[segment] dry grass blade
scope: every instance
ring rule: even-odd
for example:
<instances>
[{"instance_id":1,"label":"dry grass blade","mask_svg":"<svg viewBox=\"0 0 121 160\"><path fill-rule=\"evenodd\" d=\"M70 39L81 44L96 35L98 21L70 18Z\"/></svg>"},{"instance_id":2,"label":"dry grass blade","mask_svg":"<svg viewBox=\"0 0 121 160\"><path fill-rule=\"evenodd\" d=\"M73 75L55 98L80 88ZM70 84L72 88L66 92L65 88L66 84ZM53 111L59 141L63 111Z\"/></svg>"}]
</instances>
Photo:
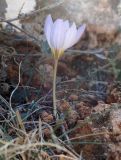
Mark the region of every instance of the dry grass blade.
<instances>
[{"instance_id":1,"label":"dry grass blade","mask_svg":"<svg viewBox=\"0 0 121 160\"><path fill-rule=\"evenodd\" d=\"M2 146L0 149L0 155L5 155L8 159L13 158L17 155L20 155L28 151L36 150L34 149L37 148L42 147L55 148L59 150L64 152L71 157L76 160L79 160L77 159L79 158L74 155L68 150L62 146L52 143L45 142L43 143L39 142L41 143L38 142L36 143L20 144L9 143L11 142L7 143L5 144L7 145Z\"/></svg>"},{"instance_id":2,"label":"dry grass blade","mask_svg":"<svg viewBox=\"0 0 121 160\"><path fill-rule=\"evenodd\" d=\"M18 88L18 87L20 83L21 77L20 73L21 67L22 62L20 62L19 67L19 74L18 83L15 88L12 92L10 96L9 105L10 105L10 109L13 114L15 114L15 113L12 107L12 99L13 95Z\"/></svg>"},{"instance_id":3,"label":"dry grass blade","mask_svg":"<svg viewBox=\"0 0 121 160\"><path fill-rule=\"evenodd\" d=\"M17 120L20 127L24 132L25 130L25 128L20 115L19 111L17 109L16 114Z\"/></svg>"}]
</instances>

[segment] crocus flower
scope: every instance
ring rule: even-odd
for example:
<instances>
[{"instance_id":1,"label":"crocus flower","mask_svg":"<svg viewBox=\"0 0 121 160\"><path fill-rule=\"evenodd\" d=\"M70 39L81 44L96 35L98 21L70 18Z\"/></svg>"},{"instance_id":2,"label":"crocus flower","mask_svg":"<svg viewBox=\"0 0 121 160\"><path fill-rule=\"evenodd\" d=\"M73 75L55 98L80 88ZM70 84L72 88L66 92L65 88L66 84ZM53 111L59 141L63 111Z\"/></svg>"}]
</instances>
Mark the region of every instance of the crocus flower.
<instances>
[{"instance_id":1,"label":"crocus flower","mask_svg":"<svg viewBox=\"0 0 121 160\"><path fill-rule=\"evenodd\" d=\"M52 15L48 15L45 21L44 31L49 45L51 49L54 59L54 69L53 86L53 109L55 117L56 117L57 113L56 100L56 79L57 71L58 61L59 59L63 54L65 50L71 47L78 42L82 35L86 27L86 25L85 24L78 28L78 30L75 24L76 23L70 24L68 20L57 19L54 23L51 16Z\"/></svg>"},{"instance_id":2,"label":"crocus flower","mask_svg":"<svg viewBox=\"0 0 121 160\"><path fill-rule=\"evenodd\" d=\"M44 29L45 35L52 52L55 59L59 59L63 54L65 50L71 47L77 43L80 39L85 30L86 26L84 23L80 28L79 26L78 30L75 24L76 23L70 24L68 20L57 19L54 23L51 16L52 15L48 15L45 21L45 24Z\"/></svg>"}]
</instances>

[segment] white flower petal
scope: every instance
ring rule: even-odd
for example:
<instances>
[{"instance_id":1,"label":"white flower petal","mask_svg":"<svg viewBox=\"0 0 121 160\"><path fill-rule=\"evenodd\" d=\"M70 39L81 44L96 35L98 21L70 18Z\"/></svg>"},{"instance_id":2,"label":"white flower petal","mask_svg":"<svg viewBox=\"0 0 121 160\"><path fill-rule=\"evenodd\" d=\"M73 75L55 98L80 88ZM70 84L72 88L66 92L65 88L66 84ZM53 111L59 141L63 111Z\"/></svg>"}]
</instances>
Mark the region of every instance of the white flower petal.
<instances>
[{"instance_id":1,"label":"white flower petal","mask_svg":"<svg viewBox=\"0 0 121 160\"><path fill-rule=\"evenodd\" d=\"M86 24L84 24L79 28L78 29L76 36L75 44L79 41L86 28Z\"/></svg>"},{"instance_id":2,"label":"white flower petal","mask_svg":"<svg viewBox=\"0 0 121 160\"><path fill-rule=\"evenodd\" d=\"M53 28L51 34L51 43L53 47L54 48L58 50L62 48L63 46L65 35L65 30L64 23L62 19L57 19L54 23Z\"/></svg>"},{"instance_id":3,"label":"white flower petal","mask_svg":"<svg viewBox=\"0 0 121 160\"><path fill-rule=\"evenodd\" d=\"M44 29L45 35L47 39L49 46L52 47L50 40L51 31L53 28L53 21L51 15L48 15L45 21Z\"/></svg>"},{"instance_id":4,"label":"white flower petal","mask_svg":"<svg viewBox=\"0 0 121 160\"><path fill-rule=\"evenodd\" d=\"M75 23L73 23L71 27L68 29L66 34L64 43L63 48L65 50L73 46L74 42L75 42L75 38L77 33L77 31Z\"/></svg>"},{"instance_id":5,"label":"white flower petal","mask_svg":"<svg viewBox=\"0 0 121 160\"><path fill-rule=\"evenodd\" d=\"M67 20L63 22L65 23L64 24L65 32L69 29L69 21Z\"/></svg>"},{"instance_id":6,"label":"white flower petal","mask_svg":"<svg viewBox=\"0 0 121 160\"><path fill-rule=\"evenodd\" d=\"M52 50L56 53L60 54L60 57L64 50L65 50L71 47L78 42L82 35L86 27L85 23L84 25L83 25L78 29L77 30L76 26L74 22L70 27L69 21L68 20L64 21L61 19L57 19L53 24L53 21L51 15L48 15L45 21L44 31L49 45Z\"/></svg>"}]
</instances>

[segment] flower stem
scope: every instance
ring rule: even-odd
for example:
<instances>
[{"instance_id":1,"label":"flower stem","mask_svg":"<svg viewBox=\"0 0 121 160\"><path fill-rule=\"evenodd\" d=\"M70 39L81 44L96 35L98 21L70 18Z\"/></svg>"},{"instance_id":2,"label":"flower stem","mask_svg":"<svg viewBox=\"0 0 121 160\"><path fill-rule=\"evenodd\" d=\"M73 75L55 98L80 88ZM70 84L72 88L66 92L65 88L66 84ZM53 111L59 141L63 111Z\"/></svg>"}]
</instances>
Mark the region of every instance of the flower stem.
<instances>
[{"instance_id":1,"label":"flower stem","mask_svg":"<svg viewBox=\"0 0 121 160\"><path fill-rule=\"evenodd\" d=\"M58 59L55 59L54 62L54 71L53 84L53 108L55 110L53 110L55 118L57 116L57 112L56 101L56 81L57 69L58 63Z\"/></svg>"}]
</instances>

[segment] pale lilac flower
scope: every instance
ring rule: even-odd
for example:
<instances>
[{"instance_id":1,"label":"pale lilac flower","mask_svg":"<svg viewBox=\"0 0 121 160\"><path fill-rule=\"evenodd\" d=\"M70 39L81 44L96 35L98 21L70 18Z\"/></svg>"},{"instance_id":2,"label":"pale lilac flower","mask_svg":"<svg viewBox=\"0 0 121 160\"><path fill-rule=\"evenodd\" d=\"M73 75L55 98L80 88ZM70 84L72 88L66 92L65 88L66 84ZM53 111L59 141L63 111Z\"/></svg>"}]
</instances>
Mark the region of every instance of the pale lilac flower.
<instances>
[{"instance_id":1,"label":"pale lilac flower","mask_svg":"<svg viewBox=\"0 0 121 160\"><path fill-rule=\"evenodd\" d=\"M57 19L54 23L51 16L52 15L48 15L45 21L44 31L45 33L46 38L51 49L54 56L54 58L58 59L59 58L63 55L64 51L69 48L76 44L80 39L85 30L86 26L84 23L80 28L79 26L78 30L74 22L72 25L70 25L68 20L65 21L61 19Z\"/></svg>"}]
</instances>

